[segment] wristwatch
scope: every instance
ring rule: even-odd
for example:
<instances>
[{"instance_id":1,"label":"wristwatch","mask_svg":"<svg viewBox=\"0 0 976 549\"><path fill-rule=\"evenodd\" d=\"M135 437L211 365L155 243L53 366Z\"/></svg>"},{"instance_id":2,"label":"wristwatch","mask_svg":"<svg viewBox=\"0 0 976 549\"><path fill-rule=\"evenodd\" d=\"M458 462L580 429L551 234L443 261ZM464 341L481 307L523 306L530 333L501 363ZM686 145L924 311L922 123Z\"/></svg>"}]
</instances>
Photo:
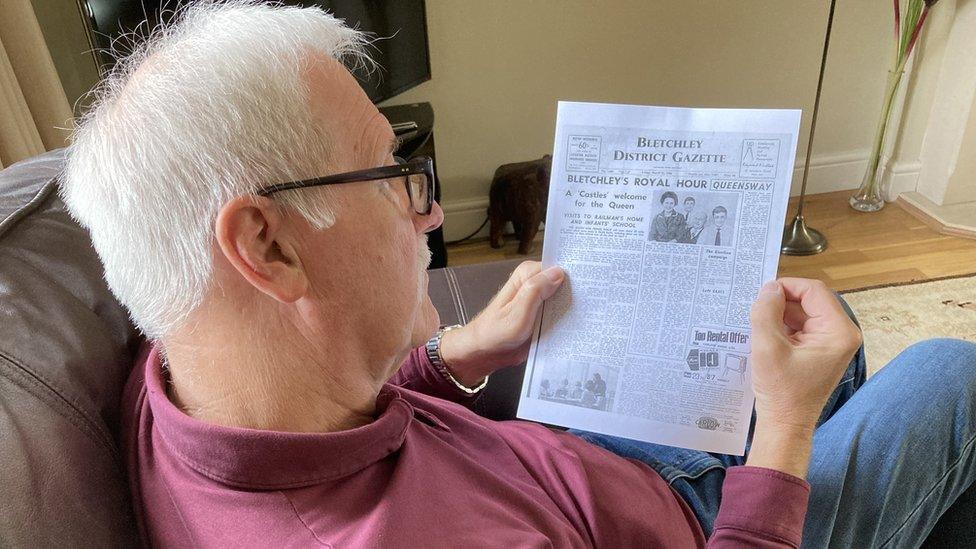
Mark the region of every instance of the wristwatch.
<instances>
[{"instance_id":1,"label":"wristwatch","mask_svg":"<svg viewBox=\"0 0 976 549\"><path fill-rule=\"evenodd\" d=\"M461 325L451 325L453 326L442 327L429 339L425 345L427 356L431 363L445 379L449 381L465 394L472 395L479 393L487 385L488 379L488 375L475 387L468 387L458 381L443 360L441 356L441 343L443 335L447 332L461 327Z\"/></svg>"}]
</instances>

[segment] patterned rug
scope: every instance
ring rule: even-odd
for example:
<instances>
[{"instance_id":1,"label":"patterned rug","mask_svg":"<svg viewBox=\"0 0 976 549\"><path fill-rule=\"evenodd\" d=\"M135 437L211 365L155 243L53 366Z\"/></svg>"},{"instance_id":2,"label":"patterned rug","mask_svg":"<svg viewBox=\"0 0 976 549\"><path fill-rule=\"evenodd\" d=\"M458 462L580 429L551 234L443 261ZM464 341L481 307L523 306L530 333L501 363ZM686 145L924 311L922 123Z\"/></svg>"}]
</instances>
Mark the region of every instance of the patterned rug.
<instances>
[{"instance_id":1,"label":"patterned rug","mask_svg":"<svg viewBox=\"0 0 976 549\"><path fill-rule=\"evenodd\" d=\"M948 337L976 341L976 273L938 280L884 286L841 292L844 298L855 312L863 330L869 375L881 368L906 347L920 340L939 337Z\"/></svg>"}]
</instances>

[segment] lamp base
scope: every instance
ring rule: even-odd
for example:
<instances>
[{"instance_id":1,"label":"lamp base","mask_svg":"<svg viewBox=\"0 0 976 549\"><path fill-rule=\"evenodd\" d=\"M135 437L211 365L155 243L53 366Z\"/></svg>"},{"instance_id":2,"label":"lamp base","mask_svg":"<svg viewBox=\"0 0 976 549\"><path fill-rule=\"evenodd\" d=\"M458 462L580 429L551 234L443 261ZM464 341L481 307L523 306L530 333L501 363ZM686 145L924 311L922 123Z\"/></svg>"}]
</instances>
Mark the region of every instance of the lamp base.
<instances>
[{"instance_id":1,"label":"lamp base","mask_svg":"<svg viewBox=\"0 0 976 549\"><path fill-rule=\"evenodd\" d=\"M818 254L823 252L827 247L827 240L825 236L817 230L807 227L804 217L801 215L797 215L784 231L782 244L781 253L787 255L801 256Z\"/></svg>"}]
</instances>

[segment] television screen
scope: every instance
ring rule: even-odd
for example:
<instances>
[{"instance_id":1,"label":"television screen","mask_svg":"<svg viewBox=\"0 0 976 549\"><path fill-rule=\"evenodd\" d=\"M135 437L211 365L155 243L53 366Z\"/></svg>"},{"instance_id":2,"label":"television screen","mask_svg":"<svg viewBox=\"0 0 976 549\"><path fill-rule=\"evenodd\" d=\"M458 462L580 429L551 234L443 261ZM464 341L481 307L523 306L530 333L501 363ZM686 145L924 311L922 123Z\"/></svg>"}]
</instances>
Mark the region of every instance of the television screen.
<instances>
[{"instance_id":1,"label":"television screen","mask_svg":"<svg viewBox=\"0 0 976 549\"><path fill-rule=\"evenodd\" d=\"M430 71L424 0L285 0L285 4L322 7L351 26L370 33L378 38L370 49L370 53L381 68L368 75L361 71L353 73L373 102L386 100L431 78ZM81 0L87 7L95 48L107 51L113 38L138 29L141 36L146 34L145 20L153 27L161 22L160 14L171 15L175 0ZM104 69L109 69L115 60L102 52L99 59Z\"/></svg>"}]
</instances>

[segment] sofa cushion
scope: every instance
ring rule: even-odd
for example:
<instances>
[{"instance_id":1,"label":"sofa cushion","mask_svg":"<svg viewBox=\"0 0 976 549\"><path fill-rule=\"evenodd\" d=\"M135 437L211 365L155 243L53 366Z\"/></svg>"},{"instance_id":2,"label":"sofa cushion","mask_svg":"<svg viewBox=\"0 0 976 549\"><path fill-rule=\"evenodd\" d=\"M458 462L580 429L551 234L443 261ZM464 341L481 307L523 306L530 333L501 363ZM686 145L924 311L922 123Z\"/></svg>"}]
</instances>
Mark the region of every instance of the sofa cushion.
<instances>
[{"instance_id":1,"label":"sofa cushion","mask_svg":"<svg viewBox=\"0 0 976 549\"><path fill-rule=\"evenodd\" d=\"M70 218L56 192L57 178L64 159L59 149L14 165L0 172L0 440L0 538L5 546L131 546L136 541L123 465L115 435L119 419L119 401L138 336L127 315L103 282L102 268L86 232Z\"/></svg>"}]
</instances>

